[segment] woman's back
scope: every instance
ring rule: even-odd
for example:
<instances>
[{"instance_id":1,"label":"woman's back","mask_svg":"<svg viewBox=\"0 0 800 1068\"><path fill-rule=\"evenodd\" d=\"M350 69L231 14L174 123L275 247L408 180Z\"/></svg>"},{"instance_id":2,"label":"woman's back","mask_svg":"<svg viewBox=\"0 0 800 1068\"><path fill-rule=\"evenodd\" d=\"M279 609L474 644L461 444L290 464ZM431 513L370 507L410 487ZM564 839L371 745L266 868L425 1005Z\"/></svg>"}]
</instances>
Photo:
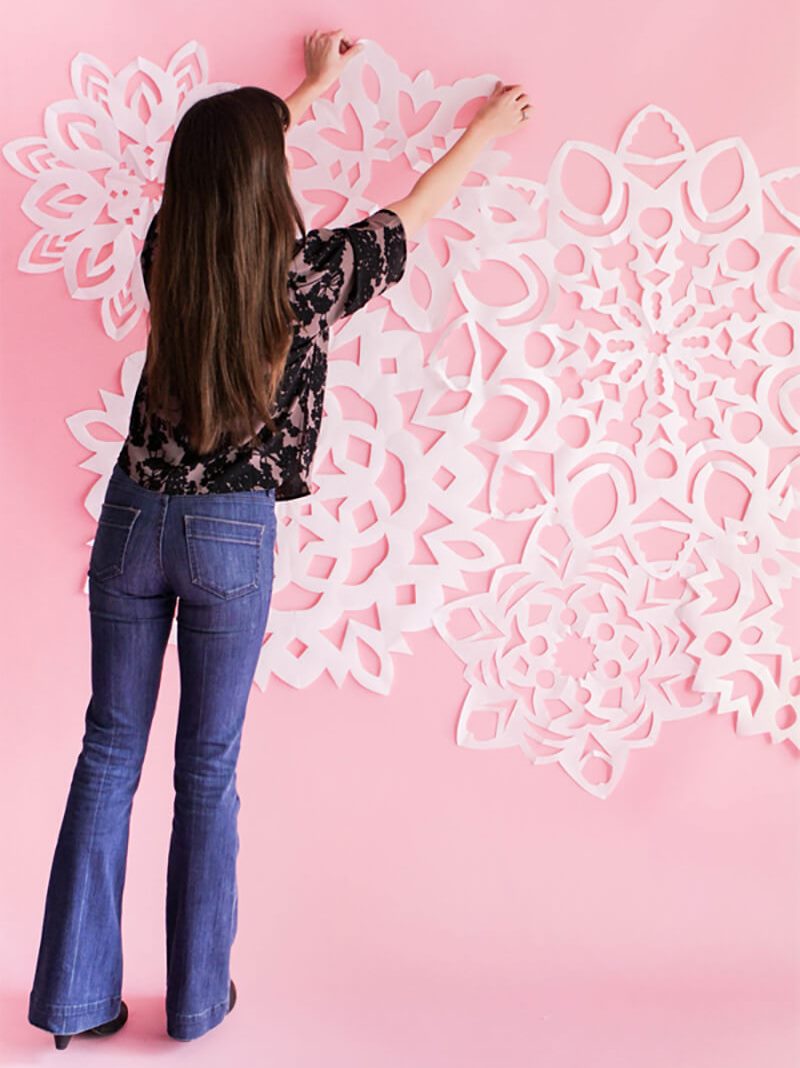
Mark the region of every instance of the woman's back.
<instances>
[{"instance_id":1,"label":"woman's back","mask_svg":"<svg viewBox=\"0 0 800 1068\"><path fill-rule=\"evenodd\" d=\"M276 432L271 434L262 424L255 444L223 447L205 455L191 449L176 411L174 421L166 421L149 409L146 374L143 370L134 398L128 433L116 461L130 478L145 488L169 494L221 493L274 488L277 501L310 495L310 471L319 435L326 377L329 328L335 320L350 315L403 276L407 259L406 233L399 215L385 207L348 227L310 229L298 242L288 276L289 298L296 312L298 321L275 402ZM141 258L145 286L149 294L150 269L158 248L157 213L147 232Z\"/></svg>"}]
</instances>

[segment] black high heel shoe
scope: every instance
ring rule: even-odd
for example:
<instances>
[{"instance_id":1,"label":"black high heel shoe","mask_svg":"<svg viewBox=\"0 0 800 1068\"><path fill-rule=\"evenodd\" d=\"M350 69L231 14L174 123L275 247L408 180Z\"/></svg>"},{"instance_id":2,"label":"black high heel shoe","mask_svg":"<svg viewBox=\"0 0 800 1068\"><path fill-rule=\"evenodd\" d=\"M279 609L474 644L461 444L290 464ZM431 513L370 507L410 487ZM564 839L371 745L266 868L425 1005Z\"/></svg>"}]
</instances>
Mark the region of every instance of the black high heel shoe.
<instances>
[{"instance_id":1,"label":"black high heel shoe","mask_svg":"<svg viewBox=\"0 0 800 1068\"><path fill-rule=\"evenodd\" d=\"M229 1005L226 1014L230 1013L236 1002L237 994L236 988L233 979L230 980Z\"/></svg>"},{"instance_id":2,"label":"black high heel shoe","mask_svg":"<svg viewBox=\"0 0 800 1068\"><path fill-rule=\"evenodd\" d=\"M122 999L119 1013L116 1018L96 1026L77 1033L82 1036L103 1036L113 1034L120 1030L128 1018L128 1007ZM73 1034L54 1034L55 1047L60 1050L66 1049Z\"/></svg>"}]
</instances>

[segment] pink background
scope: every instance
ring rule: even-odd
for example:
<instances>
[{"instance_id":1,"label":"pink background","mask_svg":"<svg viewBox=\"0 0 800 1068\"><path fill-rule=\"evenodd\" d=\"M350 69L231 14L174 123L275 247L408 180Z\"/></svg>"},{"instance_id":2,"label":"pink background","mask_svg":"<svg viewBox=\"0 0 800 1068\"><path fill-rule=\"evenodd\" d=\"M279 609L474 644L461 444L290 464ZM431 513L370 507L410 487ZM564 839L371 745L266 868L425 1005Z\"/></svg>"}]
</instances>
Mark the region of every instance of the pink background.
<instances>
[{"instance_id":1,"label":"pink background","mask_svg":"<svg viewBox=\"0 0 800 1068\"><path fill-rule=\"evenodd\" d=\"M656 747L635 752L617 792L603 804L580 791L558 767L532 767L516 753L481 754L455 746L455 718L465 688L461 665L433 632L408 638L415 656L398 658L395 687L387 699L325 681L301 692L275 682L252 691L240 766L240 919L232 966L240 998L232 1018L188 1050L163 1035L164 887L172 796L172 749L177 703L176 649L169 647L145 770L134 807L124 910L126 1030L102 1046L71 1047L72 1059L137 1064L152 1052L209 1064L221 1055L295 1066L579 1065L788 1068L800 1058L800 882L797 759L788 748L736 737L731 717L708 716L666 726ZM800 17L791 2L727 2L510 4L481 16L479 9L409 0L398 12L365 4L269 6L202 3L142 3L130 9L84 0L80 6L43 3L18 8L4 37L2 141L39 133L46 103L70 96L69 62L79 50L94 53L116 71L138 54L165 64L176 48L194 36L209 53L209 80L263 85L287 95L302 74L302 34L316 27L377 39L410 72L428 68L438 83L490 71L525 86L537 108L531 126L503 142L516 174L542 179L562 140L579 137L612 148L630 115L652 101L682 117L698 146L732 134L745 139L762 173L800 162L796 58ZM93 405L98 388L117 389L119 364L145 330L117 344L102 333L95 303L70 300L61 274L25 275L15 265L32 227L19 208L29 183L7 165L0 168L4 210L2 254L5 613L3 633L5 695L3 961L0 1019L3 1064L29 1064L49 1043L25 1018L49 866L89 699L89 608L82 590L94 523L81 504L95 476L78 467L86 455L65 426L64 416Z\"/></svg>"}]
</instances>

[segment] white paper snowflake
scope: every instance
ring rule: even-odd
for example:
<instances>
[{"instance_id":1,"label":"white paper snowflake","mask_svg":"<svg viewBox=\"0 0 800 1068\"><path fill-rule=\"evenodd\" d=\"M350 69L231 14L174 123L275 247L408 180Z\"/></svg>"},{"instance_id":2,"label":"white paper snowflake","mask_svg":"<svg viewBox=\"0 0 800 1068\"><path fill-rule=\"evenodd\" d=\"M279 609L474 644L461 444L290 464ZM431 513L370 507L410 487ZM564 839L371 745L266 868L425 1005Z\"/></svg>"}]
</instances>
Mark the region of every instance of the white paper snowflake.
<instances>
[{"instance_id":1,"label":"white paper snowflake","mask_svg":"<svg viewBox=\"0 0 800 1068\"><path fill-rule=\"evenodd\" d=\"M800 261L797 167L761 176L743 141L735 136L698 150L674 115L651 105L631 119L615 152L582 142L564 142L544 183L502 173L511 156L490 146L422 240L411 241L405 277L363 311L334 327L322 431L313 473L318 489L310 498L278 503L279 529L273 602L256 680L264 688L271 674L299 687L327 672L340 684L349 675L379 694L391 689L394 652L410 652L404 636L433 625L464 662L469 689L459 719L458 744L484 748L519 747L533 763L557 762L588 792L606 798L618 783L630 749L654 744L662 723L707 711L736 712L736 730L800 744L800 569L799 565ZM192 41L162 70L140 58L115 77L94 57L78 56L72 65L76 100L47 109L46 137L7 144L6 159L36 181L22 208L41 227L19 259L21 270L64 269L73 296L103 301L103 324L111 337L124 338L146 305L136 248L161 196L170 128L194 98L236 86L207 83L204 51ZM295 189L309 225L342 225L378 208L373 186L386 169L424 171L457 139L459 115L495 85L493 74L436 87L429 71L410 78L376 43L367 41L331 97L314 103L311 118L289 131ZM95 517L123 435L145 353L138 351L124 360L120 394L102 391L102 407L68 417L69 428L92 455L82 464L101 475L85 502ZM57 226L36 206L62 183L81 200ZM528 529L519 562L507 557L486 529L514 531ZM464 593L474 572L485 572L487 591ZM93 437L91 423L106 423L121 440ZM87 251L88 283L77 269Z\"/></svg>"},{"instance_id":2,"label":"white paper snowflake","mask_svg":"<svg viewBox=\"0 0 800 1068\"><path fill-rule=\"evenodd\" d=\"M18 258L18 269L35 274L62 270L71 296L81 300L100 300L103 327L110 338L121 340L136 326L147 303L138 256L148 226L160 203L171 135L184 112L198 99L236 86L226 83L208 83L206 53L194 40L177 51L165 69L139 56L116 75L98 58L82 52L73 58L70 73L75 97L47 106L44 118L44 136L18 138L2 146L5 158L17 171L34 181L20 207L37 228Z\"/></svg>"}]
</instances>

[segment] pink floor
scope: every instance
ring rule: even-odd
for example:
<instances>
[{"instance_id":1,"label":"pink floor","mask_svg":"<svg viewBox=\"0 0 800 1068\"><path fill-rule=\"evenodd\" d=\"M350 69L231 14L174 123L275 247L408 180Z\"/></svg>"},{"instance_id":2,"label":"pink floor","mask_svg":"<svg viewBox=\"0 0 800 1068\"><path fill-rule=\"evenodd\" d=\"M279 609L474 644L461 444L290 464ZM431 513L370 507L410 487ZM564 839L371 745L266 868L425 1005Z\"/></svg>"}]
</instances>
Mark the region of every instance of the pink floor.
<instances>
[{"instance_id":1,"label":"pink floor","mask_svg":"<svg viewBox=\"0 0 800 1068\"><path fill-rule=\"evenodd\" d=\"M396 704L351 688L347 713L330 714L322 684L302 694L281 686L265 695L253 689L240 766L240 924L231 967L240 994L233 1014L199 1041L177 1044L164 1030L163 892L171 797L170 764L177 668L170 648L146 766L134 809L123 925L129 1025L112 1038L72 1041L69 1063L140 1064L154 1055L177 1063L329 1068L531 1068L606 1068L795 1068L800 1061L800 863L795 762L786 750L734 736L731 720L713 716L668 726L656 747L636 754L617 791L605 803L587 796L556 768L533 768L518 754L477 754L455 746L450 702L438 712L418 665L439 658L439 692L461 693L459 668L432 636L413 639L414 658L399 661ZM24 766L35 740L21 729L11 747L2 813L7 873L4 892L0 1059L2 1066L33 1065L57 1053L48 1035L28 1024L25 1016L46 875L81 718L72 700L60 732L49 739L35 782ZM78 664L68 690L79 692ZM27 723L34 724L41 711L33 704Z\"/></svg>"}]
</instances>

